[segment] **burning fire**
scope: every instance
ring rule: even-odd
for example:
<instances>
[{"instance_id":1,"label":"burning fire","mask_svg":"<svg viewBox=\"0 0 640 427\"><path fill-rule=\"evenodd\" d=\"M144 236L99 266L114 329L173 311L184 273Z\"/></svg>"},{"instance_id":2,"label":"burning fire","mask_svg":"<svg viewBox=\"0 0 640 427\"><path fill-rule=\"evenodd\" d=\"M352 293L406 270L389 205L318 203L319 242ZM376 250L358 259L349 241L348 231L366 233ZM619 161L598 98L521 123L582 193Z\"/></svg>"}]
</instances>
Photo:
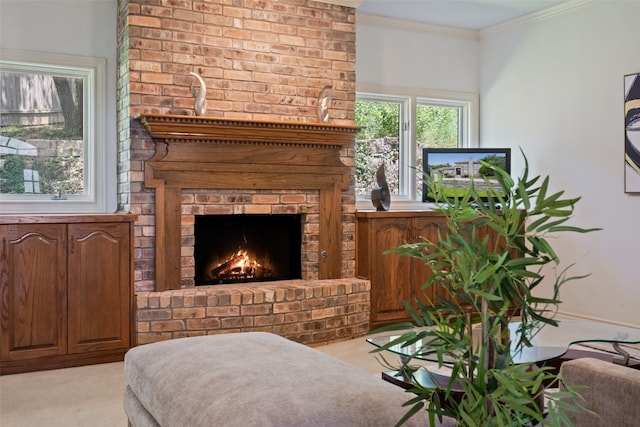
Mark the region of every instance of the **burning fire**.
<instances>
[{"instance_id":1,"label":"burning fire","mask_svg":"<svg viewBox=\"0 0 640 427\"><path fill-rule=\"evenodd\" d=\"M226 279L231 279L235 280L240 279L251 279L256 278L256 276L263 273L262 265L255 260L251 258L249 254L246 250L240 249L227 260L211 270L211 275L215 280Z\"/></svg>"},{"instance_id":2,"label":"burning fire","mask_svg":"<svg viewBox=\"0 0 640 427\"><path fill-rule=\"evenodd\" d=\"M230 267L230 271L233 273L236 272L239 274L245 274L251 277L255 274L255 270L262 266L255 260L250 258L249 253L245 250L239 250L231 259L233 263Z\"/></svg>"}]
</instances>

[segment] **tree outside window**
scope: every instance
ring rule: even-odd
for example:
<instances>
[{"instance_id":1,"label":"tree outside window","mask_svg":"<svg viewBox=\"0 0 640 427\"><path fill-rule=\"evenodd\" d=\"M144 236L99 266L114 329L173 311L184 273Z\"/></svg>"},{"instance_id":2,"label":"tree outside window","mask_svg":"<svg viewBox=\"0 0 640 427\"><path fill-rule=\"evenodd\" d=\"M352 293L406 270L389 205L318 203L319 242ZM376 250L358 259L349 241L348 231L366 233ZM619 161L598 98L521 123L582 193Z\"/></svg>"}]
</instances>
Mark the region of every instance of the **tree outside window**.
<instances>
[{"instance_id":1,"label":"tree outside window","mask_svg":"<svg viewBox=\"0 0 640 427\"><path fill-rule=\"evenodd\" d=\"M392 195L401 200L420 200L422 188L422 149L428 147L438 147L443 148L469 146L469 132L465 128L464 115L468 116L469 104L458 100L422 98L410 96L395 96L383 94L357 93L355 116L356 124L362 128L356 137L355 153L356 173L356 196L360 199L369 198L371 191L377 184L375 177L376 170L384 164L386 177Z\"/></svg>"},{"instance_id":2,"label":"tree outside window","mask_svg":"<svg viewBox=\"0 0 640 427\"><path fill-rule=\"evenodd\" d=\"M19 73L1 72L0 76L2 99L0 110L2 117L0 124L0 192L4 194L47 194L59 197L63 195L82 194L84 189L83 174L83 79L35 73Z\"/></svg>"},{"instance_id":3,"label":"tree outside window","mask_svg":"<svg viewBox=\"0 0 640 427\"><path fill-rule=\"evenodd\" d=\"M366 196L370 194L372 187L376 185L375 177L376 171L380 166L384 165L388 184L392 195L398 195L399 181L400 121L401 103L392 101L357 99L355 110L355 123L362 128L356 137L356 150L355 154L356 174L356 196Z\"/></svg>"},{"instance_id":4,"label":"tree outside window","mask_svg":"<svg viewBox=\"0 0 640 427\"><path fill-rule=\"evenodd\" d=\"M106 62L104 58L97 58L5 49L0 49L0 201L3 213L63 213L102 212L106 205L105 182L106 178L105 133L105 76Z\"/></svg>"}]
</instances>

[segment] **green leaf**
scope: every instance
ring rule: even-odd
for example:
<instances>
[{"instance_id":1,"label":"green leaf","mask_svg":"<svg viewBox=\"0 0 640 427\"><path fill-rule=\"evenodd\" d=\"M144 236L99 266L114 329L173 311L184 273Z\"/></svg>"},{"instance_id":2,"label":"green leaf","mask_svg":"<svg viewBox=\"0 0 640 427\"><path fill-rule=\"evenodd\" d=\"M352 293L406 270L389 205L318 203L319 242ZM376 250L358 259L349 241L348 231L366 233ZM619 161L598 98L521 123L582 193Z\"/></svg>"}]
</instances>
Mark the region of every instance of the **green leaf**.
<instances>
[{"instance_id":1,"label":"green leaf","mask_svg":"<svg viewBox=\"0 0 640 427\"><path fill-rule=\"evenodd\" d=\"M472 186L463 196L447 197L441 180L427 183L439 200L445 203L435 209L446 217L446 222L432 242L426 239L386 251L420 260L432 273L421 285L425 295L413 302L403 302L415 328L403 322L398 329L406 329L388 346L416 344L422 339L431 340L429 346L418 348L412 356L436 359L441 366L447 360L452 373L449 383L443 386L442 394L416 386L407 404L413 407L422 401L432 421L443 415L452 415L460 425L490 427L503 425L513 427L538 422L543 425L565 422L564 410L572 410L577 395L574 390L549 398L549 417L546 421L533 401L533 397L547 391L541 384L548 382L557 383L559 378L545 368L534 370L512 363L510 351L530 345L537 327L556 327L555 315L558 311L561 287L568 282L586 277L568 274L568 267L560 269L560 260L553 246L555 233L564 232L588 233L599 229L577 227L569 224L579 199L566 197L564 191L549 192L552 187L549 177L529 176L529 164L523 152L525 167L520 178L514 181L508 173L490 165L499 184L488 182L490 195L506 190L508 197L495 199L503 203L503 211L497 211L494 201L477 205L478 193ZM514 341L503 345L496 325L508 322L518 313L522 320ZM553 295L539 296L535 288L550 281L553 286ZM486 326L487 332L484 342L478 332L468 335L475 322ZM459 403L453 400L452 388L455 380L456 387L464 389L463 398ZM489 366L488 351L492 345L496 355L494 366ZM400 368L410 371L410 367L405 363ZM547 277L550 270L555 277Z\"/></svg>"},{"instance_id":2,"label":"green leaf","mask_svg":"<svg viewBox=\"0 0 640 427\"><path fill-rule=\"evenodd\" d=\"M422 401L418 401L420 402L415 403L404 416L400 419L396 425L396 427L400 426L405 423L418 412L424 408L424 402Z\"/></svg>"},{"instance_id":3,"label":"green leaf","mask_svg":"<svg viewBox=\"0 0 640 427\"><path fill-rule=\"evenodd\" d=\"M570 226L557 226L559 227L554 226L549 228L550 233L551 232L572 232L585 233L602 230L602 228L589 228L587 229L578 227Z\"/></svg>"}]
</instances>

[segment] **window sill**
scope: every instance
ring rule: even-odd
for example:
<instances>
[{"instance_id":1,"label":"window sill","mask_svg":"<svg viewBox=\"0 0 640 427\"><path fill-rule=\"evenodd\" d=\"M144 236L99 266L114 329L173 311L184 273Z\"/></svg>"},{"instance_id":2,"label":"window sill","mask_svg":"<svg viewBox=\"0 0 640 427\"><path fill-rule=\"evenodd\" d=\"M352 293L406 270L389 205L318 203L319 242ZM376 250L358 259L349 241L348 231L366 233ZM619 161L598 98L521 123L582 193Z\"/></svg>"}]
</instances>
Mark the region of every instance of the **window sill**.
<instances>
[{"instance_id":1,"label":"window sill","mask_svg":"<svg viewBox=\"0 0 640 427\"><path fill-rule=\"evenodd\" d=\"M429 211L433 209L436 204L430 203L424 203L419 201L401 200L394 201L392 197L390 208L391 211ZM356 211L368 211L375 210L375 208L370 200L356 200Z\"/></svg>"}]
</instances>

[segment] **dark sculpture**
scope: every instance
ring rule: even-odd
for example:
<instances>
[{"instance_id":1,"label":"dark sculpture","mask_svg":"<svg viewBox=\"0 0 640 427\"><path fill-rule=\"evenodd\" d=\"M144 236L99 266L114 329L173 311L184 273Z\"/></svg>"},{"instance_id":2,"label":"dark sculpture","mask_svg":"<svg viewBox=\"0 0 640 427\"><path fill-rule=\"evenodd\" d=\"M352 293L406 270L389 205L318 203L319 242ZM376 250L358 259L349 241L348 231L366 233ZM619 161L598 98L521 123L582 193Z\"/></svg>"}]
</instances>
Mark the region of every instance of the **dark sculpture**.
<instances>
[{"instance_id":1,"label":"dark sculpture","mask_svg":"<svg viewBox=\"0 0 640 427\"><path fill-rule=\"evenodd\" d=\"M386 178L383 164L376 170L376 176L378 187L374 188L371 193L371 200L377 211L389 211L390 205L391 197L388 184Z\"/></svg>"}]
</instances>

